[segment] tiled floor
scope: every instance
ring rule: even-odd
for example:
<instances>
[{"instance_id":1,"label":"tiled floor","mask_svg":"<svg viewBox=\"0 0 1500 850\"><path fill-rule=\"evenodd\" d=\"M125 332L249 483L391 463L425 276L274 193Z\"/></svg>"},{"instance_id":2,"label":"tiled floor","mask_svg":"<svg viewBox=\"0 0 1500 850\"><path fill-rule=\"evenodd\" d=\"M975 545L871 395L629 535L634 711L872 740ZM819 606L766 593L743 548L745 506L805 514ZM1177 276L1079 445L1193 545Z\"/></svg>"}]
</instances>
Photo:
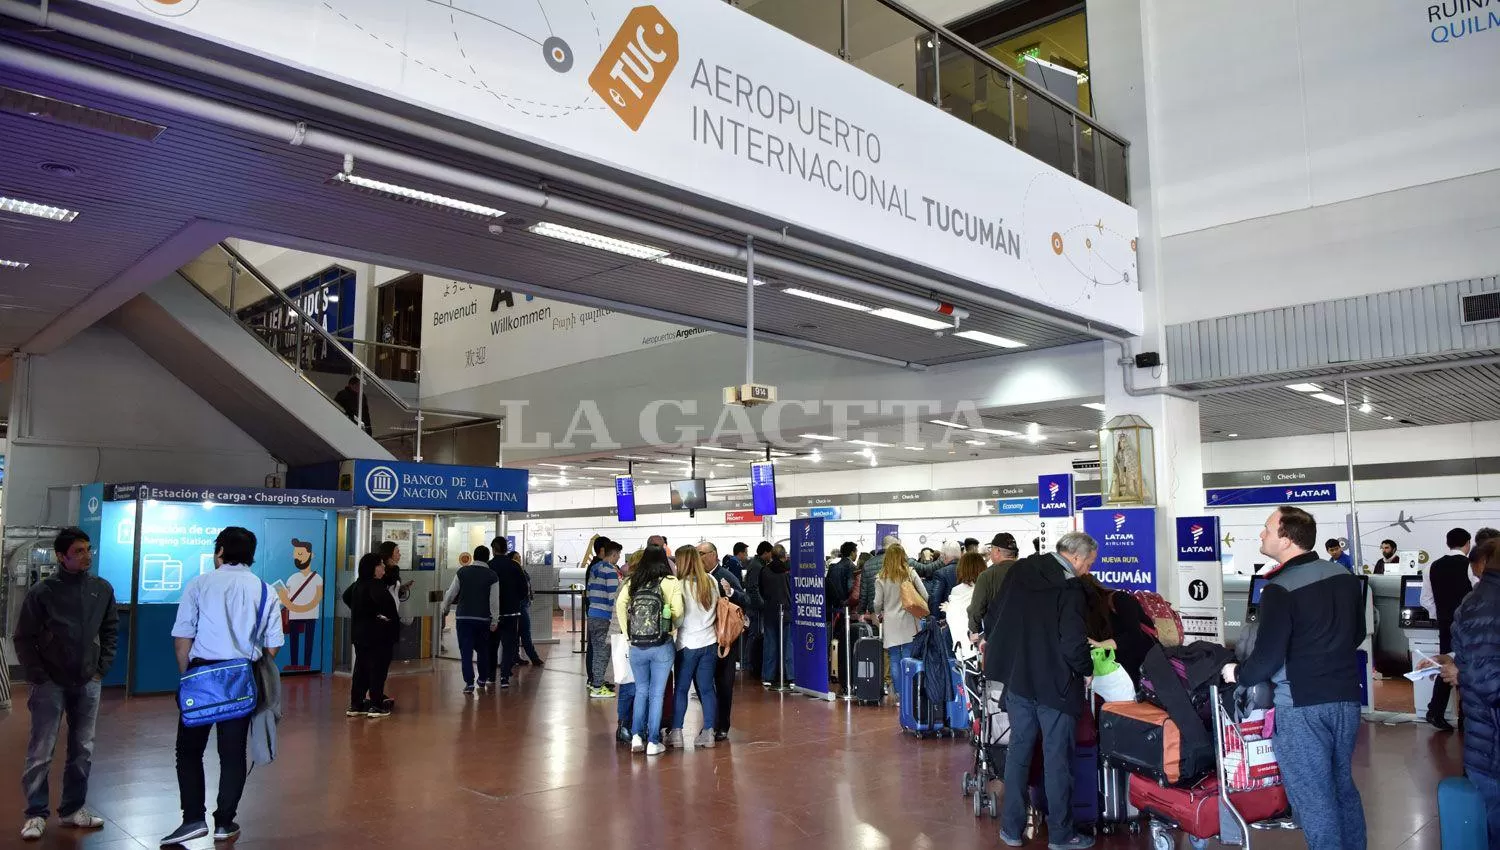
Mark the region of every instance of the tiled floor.
<instances>
[{"instance_id":1,"label":"tiled floor","mask_svg":"<svg viewBox=\"0 0 1500 850\"><path fill-rule=\"evenodd\" d=\"M242 809L240 848L417 848L501 846L527 848L710 848L837 847L960 850L999 847L994 820L976 820L957 787L971 756L965 741L916 740L900 733L894 708L865 708L764 692L756 682L740 690L732 742L713 750L676 752L652 760L632 755L613 744L615 703L584 698L580 658L563 647L543 647L550 659L545 669L524 668L511 691L465 699L455 667L430 675L395 677L391 687L399 712L387 720L345 719L346 679L289 680L279 760L251 777ZM109 822L103 831L85 835L52 825L39 847L84 847L112 850L148 848L180 821L172 760L175 713L171 698L107 699L100 717L90 805ZM1458 772L1459 740L1423 727L1366 725L1356 764L1374 850L1439 847L1434 790L1440 777ZM0 847L20 846L18 777L29 722L22 701L14 713L0 716L0 751L10 774L0 798L15 817L0 822ZM1299 833L1255 833L1256 848L1303 847ZM1118 837L1100 846L1146 847L1145 837ZM1382 702L1400 702L1398 686L1382 682ZM215 773L210 757L210 808Z\"/></svg>"}]
</instances>

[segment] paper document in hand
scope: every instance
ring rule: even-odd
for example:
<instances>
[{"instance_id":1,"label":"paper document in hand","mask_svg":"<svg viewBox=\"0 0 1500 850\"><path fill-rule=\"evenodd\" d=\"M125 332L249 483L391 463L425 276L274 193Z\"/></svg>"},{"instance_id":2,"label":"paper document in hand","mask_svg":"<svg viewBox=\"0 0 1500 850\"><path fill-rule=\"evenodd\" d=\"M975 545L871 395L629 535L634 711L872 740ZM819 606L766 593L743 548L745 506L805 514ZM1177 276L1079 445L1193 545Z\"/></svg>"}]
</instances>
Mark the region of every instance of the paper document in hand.
<instances>
[{"instance_id":1,"label":"paper document in hand","mask_svg":"<svg viewBox=\"0 0 1500 850\"><path fill-rule=\"evenodd\" d=\"M1405 674L1405 677L1414 682L1424 679L1429 679L1437 676L1440 672L1440 667L1435 666L1420 670L1416 670Z\"/></svg>"}]
</instances>

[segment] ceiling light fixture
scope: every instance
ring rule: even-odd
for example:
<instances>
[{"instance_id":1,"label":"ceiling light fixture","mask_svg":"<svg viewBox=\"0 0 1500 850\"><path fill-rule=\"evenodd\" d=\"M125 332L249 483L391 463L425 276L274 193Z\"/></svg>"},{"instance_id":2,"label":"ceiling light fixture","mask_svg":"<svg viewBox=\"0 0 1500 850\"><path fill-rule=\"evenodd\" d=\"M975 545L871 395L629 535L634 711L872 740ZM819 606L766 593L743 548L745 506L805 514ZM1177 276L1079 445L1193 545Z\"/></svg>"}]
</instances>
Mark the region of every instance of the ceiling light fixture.
<instances>
[{"instance_id":1,"label":"ceiling light fixture","mask_svg":"<svg viewBox=\"0 0 1500 850\"><path fill-rule=\"evenodd\" d=\"M951 327L951 322L926 317L891 308L880 308L871 312L872 315L921 328L929 330L941 330Z\"/></svg>"},{"instance_id":2,"label":"ceiling light fixture","mask_svg":"<svg viewBox=\"0 0 1500 850\"><path fill-rule=\"evenodd\" d=\"M625 455L627 456L615 456L615 459L618 459L632 461L645 461L650 460L646 457L642 456Z\"/></svg>"},{"instance_id":3,"label":"ceiling light fixture","mask_svg":"<svg viewBox=\"0 0 1500 850\"><path fill-rule=\"evenodd\" d=\"M824 441L836 441L840 438L830 435L814 434L808 433L799 435L801 439L806 439Z\"/></svg>"},{"instance_id":4,"label":"ceiling light fixture","mask_svg":"<svg viewBox=\"0 0 1500 850\"><path fill-rule=\"evenodd\" d=\"M740 451L736 449L710 445L700 445L695 448L704 451L709 451L725 453L732 453Z\"/></svg>"},{"instance_id":5,"label":"ceiling light fixture","mask_svg":"<svg viewBox=\"0 0 1500 850\"><path fill-rule=\"evenodd\" d=\"M610 472L619 474L623 474L627 471L619 468L611 467L588 466L583 468L584 470L591 471Z\"/></svg>"},{"instance_id":6,"label":"ceiling light fixture","mask_svg":"<svg viewBox=\"0 0 1500 850\"><path fill-rule=\"evenodd\" d=\"M1361 413L1366 414L1373 412L1373 408L1371 404L1367 402L1365 402L1358 407L1358 411Z\"/></svg>"},{"instance_id":7,"label":"ceiling light fixture","mask_svg":"<svg viewBox=\"0 0 1500 850\"><path fill-rule=\"evenodd\" d=\"M77 218L78 212L64 208L17 199L4 196L0 196L0 213L11 213L31 216L64 223L70 222Z\"/></svg>"},{"instance_id":8,"label":"ceiling light fixture","mask_svg":"<svg viewBox=\"0 0 1500 850\"><path fill-rule=\"evenodd\" d=\"M931 424L934 424L950 428L964 430L968 430L968 426L959 423L943 420L930 420Z\"/></svg>"},{"instance_id":9,"label":"ceiling light fixture","mask_svg":"<svg viewBox=\"0 0 1500 850\"><path fill-rule=\"evenodd\" d=\"M344 171L332 176L332 181L352 187L389 196L395 199L426 206L437 207L484 219L500 218L506 213L499 209L409 187L357 175Z\"/></svg>"},{"instance_id":10,"label":"ceiling light fixture","mask_svg":"<svg viewBox=\"0 0 1500 850\"><path fill-rule=\"evenodd\" d=\"M1314 393L1321 392L1322 388L1319 385L1311 383L1298 383L1296 384L1286 385L1286 388L1299 392L1306 393Z\"/></svg>"},{"instance_id":11,"label":"ceiling light fixture","mask_svg":"<svg viewBox=\"0 0 1500 850\"><path fill-rule=\"evenodd\" d=\"M1318 399L1334 405L1341 405L1345 404L1343 399L1327 393L1318 392L1311 395L1310 397Z\"/></svg>"},{"instance_id":12,"label":"ceiling light fixture","mask_svg":"<svg viewBox=\"0 0 1500 850\"><path fill-rule=\"evenodd\" d=\"M565 465L553 463L539 463L538 466L544 466L556 469L563 470L570 468L568 465Z\"/></svg>"},{"instance_id":13,"label":"ceiling light fixture","mask_svg":"<svg viewBox=\"0 0 1500 850\"><path fill-rule=\"evenodd\" d=\"M925 451L925 447L921 446L912 446L908 445L903 448L909 451Z\"/></svg>"},{"instance_id":14,"label":"ceiling light fixture","mask_svg":"<svg viewBox=\"0 0 1500 850\"><path fill-rule=\"evenodd\" d=\"M1382 420L1387 421L1394 421L1394 417L1390 415L1382 416Z\"/></svg>"},{"instance_id":15,"label":"ceiling light fixture","mask_svg":"<svg viewBox=\"0 0 1500 850\"><path fill-rule=\"evenodd\" d=\"M1002 429L988 428L974 428L973 431L977 433L981 433L1005 437L1013 437L1020 436L1019 432Z\"/></svg>"},{"instance_id":16,"label":"ceiling light fixture","mask_svg":"<svg viewBox=\"0 0 1500 850\"><path fill-rule=\"evenodd\" d=\"M1101 412L1105 412L1106 408L1105 404L1101 403L1086 403L1081 406L1083 407Z\"/></svg>"},{"instance_id":17,"label":"ceiling light fixture","mask_svg":"<svg viewBox=\"0 0 1500 850\"><path fill-rule=\"evenodd\" d=\"M983 446L987 444L983 441L979 440L966 440L966 445L977 446Z\"/></svg>"},{"instance_id":18,"label":"ceiling light fixture","mask_svg":"<svg viewBox=\"0 0 1500 850\"><path fill-rule=\"evenodd\" d=\"M6 268L19 270L23 270L29 267L30 263L21 261L0 258L0 268Z\"/></svg>"},{"instance_id":19,"label":"ceiling light fixture","mask_svg":"<svg viewBox=\"0 0 1500 850\"><path fill-rule=\"evenodd\" d=\"M786 288L781 291L785 294L830 305L861 312L871 312L871 308L862 304L837 298L812 291L795 288Z\"/></svg>"},{"instance_id":20,"label":"ceiling light fixture","mask_svg":"<svg viewBox=\"0 0 1500 850\"><path fill-rule=\"evenodd\" d=\"M850 440L849 443L868 447L883 448L889 448L893 447L892 445L874 441L862 440Z\"/></svg>"},{"instance_id":21,"label":"ceiling light fixture","mask_svg":"<svg viewBox=\"0 0 1500 850\"><path fill-rule=\"evenodd\" d=\"M1235 438L1239 437L1239 433L1229 433L1227 436L1231 438Z\"/></svg>"},{"instance_id":22,"label":"ceiling light fixture","mask_svg":"<svg viewBox=\"0 0 1500 850\"><path fill-rule=\"evenodd\" d=\"M980 331L967 330L956 332L955 336L961 338L1002 348L1011 349L1026 347L1026 343Z\"/></svg>"},{"instance_id":23,"label":"ceiling light fixture","mask_svg":"<svg viewBox=\"0 0 1500 850\"><path fill-rule=\"evenodd\" d=\"M728 267L722 267L672 256L666 256L654 260L659 264L674 268L697 273L736 283L743 283L746 276L744 272L736 272ZM764 279L756 278L753 285L760 286L765 284Z\"/></svg>"},{"instance_id":24,"label":"ceiling light fixture","mask_svg":"<svg viewBox=\"0 0 1500 850\"><path fill-rule=\"evenodd\" d=\"M530 233L645 260L655 260L668 256L668 251L652 246L627 241L547 222L539 222L527 228Z\"/></svg>"}]
</instances>

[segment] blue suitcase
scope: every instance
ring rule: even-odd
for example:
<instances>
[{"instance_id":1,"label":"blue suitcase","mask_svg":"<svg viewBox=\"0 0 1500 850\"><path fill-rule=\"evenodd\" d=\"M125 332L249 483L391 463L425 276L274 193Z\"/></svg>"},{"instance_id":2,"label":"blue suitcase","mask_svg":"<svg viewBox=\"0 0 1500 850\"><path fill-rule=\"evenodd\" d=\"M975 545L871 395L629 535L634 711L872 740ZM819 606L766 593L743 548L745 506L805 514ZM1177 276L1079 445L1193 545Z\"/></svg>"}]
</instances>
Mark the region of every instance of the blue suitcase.
<instances>
[{"instance_id":1,"label":"blue suitcase","mask_svg":"<svg viewBox=\"0 0 1500 850\"><path fill-rule=\"evenodd\" d=\"M972 730L973 726L968 699L964 687L963 675L956 662L949 665L952 676L952 698L947 705L947 713L946 724L952 735L957 736L966 735Z\"/></svg>"},{"instance_id":2,"label":"blue suitcase","mask_svg":"<svg viewBox=\"0 0 1500 850\"><path fill-rule=\"evenodd\" d=\"M1464 777L1451 777L1441 781L1438 787L1437 796L1439 814L1441 847L1445 850L1482 850L1488 846L1487 833L1487 812L1484 798L1470 780Z\"/></svg>"},{"instance_id":3,"label":"blue suitcase","mask_svg":"<svg viewBox=\"0 0 1500 850\"><path fill-rule=\"evenodd\" d=\"M903 729L920 737L943 734L947 728L946 717L946 705L933 703L929 698L923 685L924 662L918 659L908 658L902 661L897 677L897 690L899 697L900 722Z\"/></svg>"}]
</instances>

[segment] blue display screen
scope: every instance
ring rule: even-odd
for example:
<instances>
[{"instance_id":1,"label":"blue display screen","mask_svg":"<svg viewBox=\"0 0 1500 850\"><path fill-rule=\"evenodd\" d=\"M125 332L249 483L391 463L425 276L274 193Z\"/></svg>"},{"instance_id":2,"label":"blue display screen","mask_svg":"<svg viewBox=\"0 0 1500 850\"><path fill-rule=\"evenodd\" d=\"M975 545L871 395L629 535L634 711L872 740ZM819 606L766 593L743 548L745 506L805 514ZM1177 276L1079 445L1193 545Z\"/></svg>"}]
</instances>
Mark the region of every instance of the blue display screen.
<instances>
[{"instance_id":1,"label":"blue display screen","mask_svg":"<svg viewBox=\"0 0 1500 850\"><path fill-rule=\"evenodd\" d=\"M770 462L752 463L750 469L751 490L754 513L758 516L768 516L777 514L777 502L775 486L775 466Z\"/></svg>"},{"instance_id":2,"label":"blue display screen","mask_svg":"<svg viewBox=\"0 0 1500 850\"><path fill-rule=\"evenodd\" d=\"M615 477L615 489L617 505L617 519L622 522L631 522L636 520L636 510L633 477L627 475Z\"/></svg>"},{"instance_id":3,"label":"blue display screen","mask_svg":"<svg viewBox=\"0 0 1500 850\"><path fill-rule=\"evenodd\" d=\"M1417 608L1422 607L1421 596L1421 584L1420 579L1413 578L1411 579L1404 578L1402 590L1402 607L1407 608Z\"/></svg>"},{"instance_id":4,"label":"blue display screen","mask_svg":"<svg viewBox=\"0 0 1500 850\"><path fill-rule=\"evenodd\" d=\"M1264 589L1269 581L1263 576L1252 576L1249 599L1249 604L1259 606Z\"/></svg>"}]
</instances>

